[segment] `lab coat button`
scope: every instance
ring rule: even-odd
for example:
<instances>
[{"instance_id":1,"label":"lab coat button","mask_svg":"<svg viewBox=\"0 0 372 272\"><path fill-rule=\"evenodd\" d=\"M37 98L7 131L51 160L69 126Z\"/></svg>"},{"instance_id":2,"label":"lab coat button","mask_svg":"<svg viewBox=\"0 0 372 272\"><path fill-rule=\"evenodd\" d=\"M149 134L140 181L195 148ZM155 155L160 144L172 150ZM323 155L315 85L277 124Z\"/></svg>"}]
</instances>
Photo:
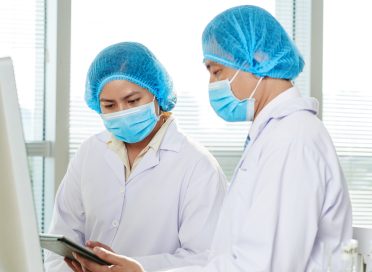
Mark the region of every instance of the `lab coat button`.
<instances>
[{"instance_id":1,"label":"lab coat button","mask_svg":"<svg viewBox=\"0 0 372 272\"><path fill-rule=\"evenodd\" d=\"M125 191L125 187L121 187L120 189L120 193L124 193Z\"/></svg>"},{"instance_id":2,"label":"lab coat button","mask_svg":"<svg viewBox=\"0 0 372 272\"><path fill-rule=\"evenodd\" d=\"M116 220L115 219L112 223L113 228L114 227L117 227L118 225L118 221Z\"/></svg>"}]
</instances>

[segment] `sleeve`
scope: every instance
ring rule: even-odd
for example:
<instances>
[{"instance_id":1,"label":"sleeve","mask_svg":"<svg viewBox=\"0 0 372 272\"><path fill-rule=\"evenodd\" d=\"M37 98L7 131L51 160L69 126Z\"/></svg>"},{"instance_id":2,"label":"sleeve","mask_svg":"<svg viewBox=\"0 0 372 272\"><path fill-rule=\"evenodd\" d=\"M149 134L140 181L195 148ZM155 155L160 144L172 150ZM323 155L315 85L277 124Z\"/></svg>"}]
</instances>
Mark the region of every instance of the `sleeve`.
<instances>
[{"instance_id":1,"label":"sleeve","mask_svg":"<svg viewBox=\"0 0 372 272\"><path fill-rule=\"evenodd\" d=\"M198 161L185 177L187 184L181 194L179 210L179 238L181 246L172 254L163 254L134 258L142 264L146 271L155 271L158 269L163 269L172 268L189 265L202 265L206 263L208 256L219 214L226 191L226 179L217 162L213 157L205 156Z\"/></svg>"},{"instance_id":2,"label":"sleeve","mask_svg":"<svg viewBox=\"0 0 372 272\"><path fill-rule=\"evenodd\" d=\"M231 252L216 256L202 271L222 272L227 271L231 272L256 271L305 271L317 235L319 219L321 215L322 204L324 200L324 187L326 166L323 160L311 149L299 144L292 143L288 146L271 151L256 164L257 168L253 170L253 180L251 171L238 171L236 182L252 182L252 186L243 188L249 188L252 193L247 191L240 192L234 200L234 209L238 209L238 213L234 214L232 219L236 227L233 232ZM247 197L251 193L251 198Z\"/></svg>"},{"instance_id":3,"label":"sleeve","mask_svg":"<svg viewBox=\"0 0 372 272\"><path fill-rule=\"evenodd\" d=\"M80 182L81 156L81 149L72 160L57 192L55 202L51 225L48 232L52 234L61 234L80 244L84 244L85 239L84 236L85 215L82 202ZM62 257L49 251L45 250L45 259L44 264L46 272L72 271L65 263Z\"/></svg>"}]
</instances>

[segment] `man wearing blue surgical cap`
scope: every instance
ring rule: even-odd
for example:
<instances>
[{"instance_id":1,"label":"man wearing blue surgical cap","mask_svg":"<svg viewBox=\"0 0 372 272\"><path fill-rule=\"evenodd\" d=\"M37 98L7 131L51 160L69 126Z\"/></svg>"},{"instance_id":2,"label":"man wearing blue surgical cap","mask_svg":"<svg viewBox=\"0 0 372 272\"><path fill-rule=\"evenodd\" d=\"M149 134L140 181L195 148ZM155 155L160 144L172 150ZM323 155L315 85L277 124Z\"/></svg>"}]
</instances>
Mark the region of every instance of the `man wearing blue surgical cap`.
<instances>
[{"instance_id":1,"label":"man wearing blue surgical cap","mask_svg":"<svg viewBox=\"0 0 372 272\"><path fill-rule=\"evenodd\" d=\"M86 101L89 107L100 114L107 131L95 135L84 142L71 162L57 194L50 233L61 234L80 244L92 247L99 245L134 258L150 271L192 264L204 264L207 260L207 251L210 247L218 216L225 193L225 178L216 160L204 149L182 134L179 130L170 112L176 104L176 98L169 75L155 56L144 46L138 43L126 42L109 46L99 53L89 68L86 85ZM83 271L79 264L67 259L65 263L62 257L49 253L45 260L46 271Z\"/></svg>"},{"instance_id":2,"label":"man wearing blue surgical cap","mask_svg":"<svg viewBox=\"0 0 372 272\"><path fill-rule=\"evenodd\" d=\"M352 234L351 207L346 184L333 144L322 122L317 118L318 102L313 98L303 98L292 82L303 69L304 61L294 44L277 20L262 8L251 6L241 6L227 10L216 17L208 24L203 33L203 44L204 62L210 74L209 97L211 105L217 115L229 122L244 121L252 121L242 157L236 168L221 213L208 263L205 267L187 267L171 271L194 272L198 271L219 272L267 271L280 272L321 271L343 271L340 266L341 249L343 242L348 242ZM132 259L121 256L116 256L98 247L94 250L97 255L114 264L116 271L144 271ZM109 271L103 266L98 266L79 257L80 262L91 271Z\"/></svg>"}]
</instances>

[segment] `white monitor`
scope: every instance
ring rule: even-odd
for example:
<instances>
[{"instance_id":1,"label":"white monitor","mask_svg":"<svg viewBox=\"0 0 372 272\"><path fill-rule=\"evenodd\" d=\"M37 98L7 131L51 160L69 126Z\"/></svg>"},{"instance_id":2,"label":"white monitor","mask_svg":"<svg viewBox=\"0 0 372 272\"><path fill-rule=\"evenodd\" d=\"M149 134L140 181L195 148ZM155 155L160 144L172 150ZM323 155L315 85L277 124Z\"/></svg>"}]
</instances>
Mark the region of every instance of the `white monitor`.
<instances>
[{"instance_id":1,"label":"white monitor","mask_svg":"<svg viewBox=\"0 0 372 272\"><path fill-rule=\"evenodd\" d=\"M31 185L22 126L21 121L21 116L18 102L14 75L12 62L10 58L0 58L0 272L17 271L22 271L39 272L43 271L43 267L40 246L38 236L38 230L35 210L32 196Z\"/></svg>"}]
</instances>

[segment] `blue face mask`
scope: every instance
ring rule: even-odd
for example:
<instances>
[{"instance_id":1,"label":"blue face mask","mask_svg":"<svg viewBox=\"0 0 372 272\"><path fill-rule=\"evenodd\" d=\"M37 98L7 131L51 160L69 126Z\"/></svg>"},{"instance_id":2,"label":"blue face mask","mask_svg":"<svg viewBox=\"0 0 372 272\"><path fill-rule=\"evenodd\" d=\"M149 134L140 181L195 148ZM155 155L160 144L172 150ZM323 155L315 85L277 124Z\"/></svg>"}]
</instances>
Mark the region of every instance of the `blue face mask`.
<instances>
[{"instance_id":1,"label":"blue face mask","mask_svg":"<svg viewBox=\"0 0 372 272\"><path fill-rule=\"evenodd\" d=\"M105 127L118 139L124 142L129 143L136 143L141 141L147 137L153 130L156 125L159 118L155 111L154 99L153 101L147 104L126 110L124 110L117 112L105 114L101 114Z\"/></svg>"},{"instance_id":2,"label":"blue face mask","mask_svg":"<svg viewBox=\"0 0 372 272\"><path fill-rule=\"evenodd\" d=\"M240 100L235 97L231 89L231 84L239 72L239 69L235 74L231 80L226 79L226 80L217 81L209 84L209 95L210 103L215 112L223 119L230 122L248 121L252 121L254 117L254 110L255 100L253 97L257 89L263 78L260 78L256 86L251 95L248 99Z\"/></svg>"}]
</instances>

